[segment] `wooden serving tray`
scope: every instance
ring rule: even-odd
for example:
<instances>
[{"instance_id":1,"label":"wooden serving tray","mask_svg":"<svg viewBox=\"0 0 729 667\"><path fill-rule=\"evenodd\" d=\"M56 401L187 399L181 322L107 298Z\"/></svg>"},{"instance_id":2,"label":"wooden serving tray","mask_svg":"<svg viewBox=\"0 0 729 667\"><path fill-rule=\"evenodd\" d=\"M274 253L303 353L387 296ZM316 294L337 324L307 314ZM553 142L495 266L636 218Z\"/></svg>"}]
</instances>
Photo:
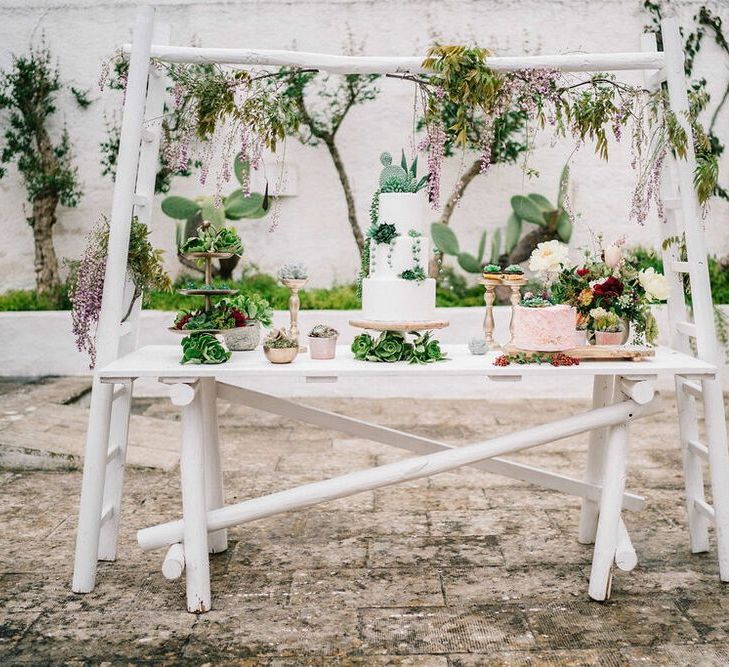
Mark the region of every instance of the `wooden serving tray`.
<instances>
[{"instance_id":1,"label":"wooden serving tray","mask_svg":"<svg viewBox=\"0 0 729 667\"><path fill-rule=\"evenodd\" d=\"M442 320L402 322L392 322L369 320L353 320L349 320L349 324L354 327L378 331L399 331L403 332L416 331L426 331L447 328L450 322Z\"/></svg>"},{"instance_id":2,"label":"wooden serving tray","mask_svg":"<svg viewBox=\"0 0 729 667\"><path fill-rule=\"evenodd\" d=\"M592 360L598 361L621 360L640 361L655 355L655 349L650 347L628 346L585 345L562 351L562 353L572 357L587 361ZM504 346L504 354L518 354L520 353L528 355L539 354L553 354L556 352L539 352L523 350L517 348L513 346Z\"/></svg>"}]
</instances>

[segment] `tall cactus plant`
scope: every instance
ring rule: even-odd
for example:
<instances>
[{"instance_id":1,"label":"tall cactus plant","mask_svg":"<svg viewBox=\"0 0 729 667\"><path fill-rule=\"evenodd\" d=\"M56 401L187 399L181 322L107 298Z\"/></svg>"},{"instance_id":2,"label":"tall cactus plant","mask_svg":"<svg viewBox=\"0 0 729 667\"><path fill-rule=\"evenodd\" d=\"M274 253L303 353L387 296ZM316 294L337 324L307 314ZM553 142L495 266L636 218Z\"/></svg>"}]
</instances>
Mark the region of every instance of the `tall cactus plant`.
<instances>
[{"instance_id":1,"label":"tall cactus plant","mask_svg":"<svg viewBox=\"0 0 729 667\"><path fill-rule=\"evenodd\" d=\"M236 221L244 219L258 219L267 215L269 208L268 188L264 194L252 192L247 196L239 187L222 200L222 206L216 206L216 198L212 196L199 196L192 199L179 196L168 196L161 203L162 211L172 219L185 221L177 226L177 246L179 247L190 237L196 235L197 229L204 219L209 221L216 227L223 227L227 221ZM229 259L221 259L216 274L223 279L230 279L240 258L236 256ZM243 185L249 176L250 166L237 156L234 162L234 172L239 183ZM190 263L180 256L180 261L187 267L194 270L199 270L195 263Z\"/></svg>"},{"instance_id":2,"label":"tall cactus plant","mask_svg":"<svg viewBox=\"0 0 729 667\"><path fill-rule=\"evenodd\" d=\"M460 250L460 244L454 231L444 223L436 222L431 224L431 235L436 249L445 255L456 256L460 268L469 273L480 274L484 263L484 257L486 248L487 234L485 229L481 235L476 255ZM492 236L490 262L498 262L501 246L501 230L497 229Z\"/></svg>"},{"instance_id":3,"label":"tall cactus plant","mask_svg":"<svg viewBox=\"0 0 729 667\"><path fill-rule=\"evenodd\" d=\"M556 206L541 194L516 195L511 198L512 213L507 221L505 236L505 248L509 264L518 264L527 260L538 243L556 239L568 244L572 233L572 224L565 206L565 201L569 178L569 166L565 165L561 172ZM523 226L524 222L536 225L537 229L532 230L522 237Z\"/></svg>"}]
</instances>

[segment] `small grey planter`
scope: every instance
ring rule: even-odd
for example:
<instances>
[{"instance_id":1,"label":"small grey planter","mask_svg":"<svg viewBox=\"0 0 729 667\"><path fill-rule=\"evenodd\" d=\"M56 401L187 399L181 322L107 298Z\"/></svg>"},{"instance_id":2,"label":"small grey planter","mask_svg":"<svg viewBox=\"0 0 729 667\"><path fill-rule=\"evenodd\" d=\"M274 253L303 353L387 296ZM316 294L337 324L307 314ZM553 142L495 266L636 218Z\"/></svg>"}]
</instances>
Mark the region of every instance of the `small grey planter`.
<instances>
[{"instance_id":1,"label":"small grey planter","mask_svg":"<svg viewBox=\"0 0 729 667\"><path fill-rule=\"evenodd\" d=\"M229 350L234 351L249 351L253 350L258 346L261 336L261 329L259 321L254 323L228 330L224 332L224 340Z\"/></svg>"}]
</instances>

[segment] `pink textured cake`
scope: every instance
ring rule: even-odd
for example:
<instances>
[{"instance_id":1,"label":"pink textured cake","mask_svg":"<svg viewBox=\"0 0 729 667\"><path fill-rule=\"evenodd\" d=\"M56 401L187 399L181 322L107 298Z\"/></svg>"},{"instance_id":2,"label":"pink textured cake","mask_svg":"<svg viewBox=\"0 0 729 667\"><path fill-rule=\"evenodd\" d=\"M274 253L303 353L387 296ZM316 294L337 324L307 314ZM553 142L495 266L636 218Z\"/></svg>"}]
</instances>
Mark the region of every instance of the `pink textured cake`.
<instances>
[{"instance_id":1,"label":"pink textured cake","mask_svg":"<svg viewBox=\"0 0 729 667\"><path fill-rule=\"evenodd\" d=\"M519 349L531 351L563 351L575 347L576 313L575 308L567 305L556 305L540 307L526 307L519 305L515 307L514 318L514 329L513 346Z\"/></svg>"}]
</instances>

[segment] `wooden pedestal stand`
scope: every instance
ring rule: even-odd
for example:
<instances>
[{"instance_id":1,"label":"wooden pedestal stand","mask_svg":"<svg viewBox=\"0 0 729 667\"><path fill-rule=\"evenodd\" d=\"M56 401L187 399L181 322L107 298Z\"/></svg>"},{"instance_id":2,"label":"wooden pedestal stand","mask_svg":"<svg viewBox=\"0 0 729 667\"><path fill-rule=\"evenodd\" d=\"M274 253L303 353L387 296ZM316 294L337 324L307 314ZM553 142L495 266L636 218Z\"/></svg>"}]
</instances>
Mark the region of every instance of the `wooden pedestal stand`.
<instances>
[{"instance_id":1,"label":"wooden pedestal stand","mask_svg":"<svg viewBox=\"0 0 729 667\"><path fill-rule=\"evenodd\" d=\"M525 279L513 280L504 279L500 277L483 277L478 281L485 286L485 292L484 299L486 306L486 310L483 325L485 343L488 351L499 351L504 348L494 339L493 335L495 324L493 313L493 308L496 296L495 291L496 287L503 286L507 286L511 288L510 300L512 308L510 327L511 340L513 340L514 314L515 307L520 303L521 299L520 288L528 283Z\"/></svg>"},{"instance_id":2,"label":"wooden pedestal stand","mask_svg":"<svg viewBox=\"0 0 729 667\"><path fill-rule=\"evenodd\" d=\"M281 279L282 284L291 290L291 295L289 301L290 323L289 332L290 336L298 341L299 339L298 318L298 314L300 306L300 300L298 294L299 290L304 286L307 281L306 277L302 279L285 278ZM307 347L299 345L299 352L306 352Z\"/></svg>"}]
</instances>

